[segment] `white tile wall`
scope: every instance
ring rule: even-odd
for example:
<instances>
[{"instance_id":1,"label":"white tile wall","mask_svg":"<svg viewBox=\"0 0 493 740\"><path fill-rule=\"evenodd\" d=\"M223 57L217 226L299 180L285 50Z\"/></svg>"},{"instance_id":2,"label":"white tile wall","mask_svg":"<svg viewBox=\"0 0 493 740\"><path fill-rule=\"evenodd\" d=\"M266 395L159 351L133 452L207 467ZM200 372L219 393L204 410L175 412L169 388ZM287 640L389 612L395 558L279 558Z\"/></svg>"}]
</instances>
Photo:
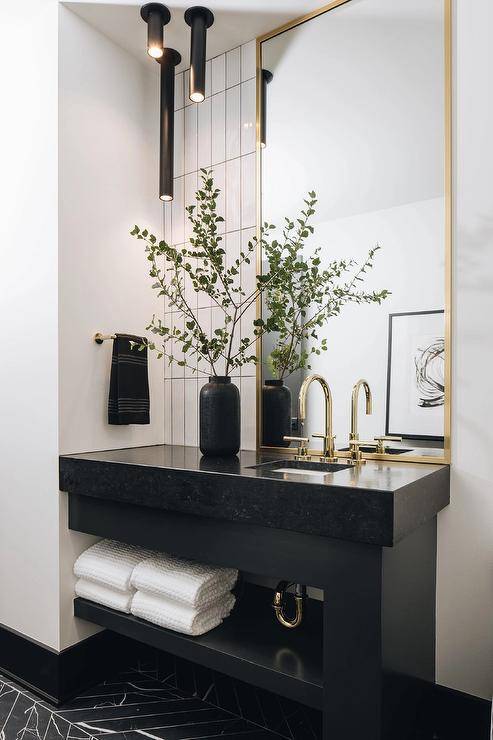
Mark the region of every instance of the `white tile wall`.
<instances>
[{"instance_id":1,"label":"white tile wall","mask_svg":"<svg viewBox=\"0 0 493 740\"><path fill-rule=\"evenodd\" d=\"M195 191L200 182L200 167L212 167L216 186L221 189L217 210L226 218L222 229L227 265L232 264L254 233L256 213L255 202L255 128L256 113L255 72L255 40L208 61L206 68L206 100L198 105L190 102L188 95L189 75L187 71L176 75L175 103L175 195L173 203L164 205L164 237L176 246L183 245L192 235L184 208L194 202ZM195 375L190 368L169 367L165 363L165 443L198 446L198 399L201 387L207 380L205 363L201 372ZM242 407L249 411L242 414L242 449L256 449L255 419L256 367L251 365L234 374L242 399ZM221 320L221 311L201 295L199 302L190 285L185 285L187 294L199 312L199 323L209 336ZM243 265L241 277L243 288L249 292L255 287L255 265ZM247 336L256 310L254 304L241 321L241 336ZM165 305L166 322L180 326L170 307ZM195 366L194 359L186 361Z\"/></svg>"}]
</instances>

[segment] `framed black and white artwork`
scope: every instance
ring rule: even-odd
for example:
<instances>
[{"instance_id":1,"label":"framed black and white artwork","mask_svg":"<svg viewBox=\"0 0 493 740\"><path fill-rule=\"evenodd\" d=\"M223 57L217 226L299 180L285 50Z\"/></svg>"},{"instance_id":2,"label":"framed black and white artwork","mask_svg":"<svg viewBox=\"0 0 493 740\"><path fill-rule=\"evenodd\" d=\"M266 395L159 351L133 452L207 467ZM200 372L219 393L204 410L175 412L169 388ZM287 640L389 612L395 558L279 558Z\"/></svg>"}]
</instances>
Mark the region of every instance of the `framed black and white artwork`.
<instances>
[{"instance_id":1,"label":"framed black and white artwork","mask_svg":"<svg viewBox=\"0 0 493 740\"><path fill-rule=\"evenodd\" d=\"M408 313L390 314L389 322L388 365L387 388L386 434L400 436L408 438L443 441L445 389L445 315L443 310Z\"/></svg>"}]
</instances>

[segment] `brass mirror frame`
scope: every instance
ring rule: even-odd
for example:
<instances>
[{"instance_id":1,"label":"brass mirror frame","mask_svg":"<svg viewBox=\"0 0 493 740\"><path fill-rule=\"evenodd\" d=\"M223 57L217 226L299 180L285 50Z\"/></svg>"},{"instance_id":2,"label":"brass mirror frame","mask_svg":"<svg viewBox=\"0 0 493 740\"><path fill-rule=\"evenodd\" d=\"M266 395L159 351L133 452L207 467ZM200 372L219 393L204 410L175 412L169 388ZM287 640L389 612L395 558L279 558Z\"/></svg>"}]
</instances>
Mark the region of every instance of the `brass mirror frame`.
<instances>
[{"instance_id":1,"label":"brass mirror frame","mask_svg":"<svg viewBox=\"0 0 493 740\"><path fill-rule=\"evenodd\" d=\"M443 0L444 7L445 95L445 150L444 184L445 200L445 388L444 415L444 447L442 456L408 456L399 458L398 462L415 463L450 464L451 460L452 333L452 270L453 226L452 151L452 0ZM260 229L262 221L262 163L260 142L261 100L262 83L261 78L262 60L261 53L262 43L340 6L352 2L352 0L336 0L318 9L291 21L260 36L256 40L256 206L257 238L260 239ZM258 361L256 372L257 432L257 449L266 452L281 452L288 456L296 454L295 448L283 448L267 447L262 445L262 340L258 339L256 345ZM395 455L386 454L364 453L364 459L384 460L396 462ZM257 250L257 275L262 272L262 257L260 246ZM257 298L257 318L261 318L262 302ZM337 453L340 458L348 457L349 453ZM310 450L311 455L321 454L319 450Z\"/></svg>"}]
</instances>

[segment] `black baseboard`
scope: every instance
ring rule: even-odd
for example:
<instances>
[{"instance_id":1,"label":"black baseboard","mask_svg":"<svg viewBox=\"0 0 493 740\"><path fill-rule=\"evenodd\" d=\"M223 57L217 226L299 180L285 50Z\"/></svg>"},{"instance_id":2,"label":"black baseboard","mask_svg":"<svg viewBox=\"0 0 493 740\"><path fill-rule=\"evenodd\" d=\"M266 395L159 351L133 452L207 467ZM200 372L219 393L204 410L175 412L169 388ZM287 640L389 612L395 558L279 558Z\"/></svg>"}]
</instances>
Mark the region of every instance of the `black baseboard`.
<instances>
[{"instance_id":1,"label":"black baseboard","mask_svg":"<svg viewBox=\"0 0 493 740\"><path fill-rule=\"evenodd\" d=\"M121 668L130 665L135 658L139 647L138 643L108 631L101 632L59 653L8 628L0 625L0 673L7 675L26 688L54 705L58 706L92 685L100 682Z\"/></svg>"},{"instance_id":2,"label":"black baseboard","mask_svg":"<svg viewBox=\"0 0 493 740\"><path fill-rule=\"evenodd\" d=\"M431 690L431 698L429 711L431 725L435 734L430 737L440 740L490 740L491 732L492 702L439 685L434 685Z\"/></svg>"}]
</instances>

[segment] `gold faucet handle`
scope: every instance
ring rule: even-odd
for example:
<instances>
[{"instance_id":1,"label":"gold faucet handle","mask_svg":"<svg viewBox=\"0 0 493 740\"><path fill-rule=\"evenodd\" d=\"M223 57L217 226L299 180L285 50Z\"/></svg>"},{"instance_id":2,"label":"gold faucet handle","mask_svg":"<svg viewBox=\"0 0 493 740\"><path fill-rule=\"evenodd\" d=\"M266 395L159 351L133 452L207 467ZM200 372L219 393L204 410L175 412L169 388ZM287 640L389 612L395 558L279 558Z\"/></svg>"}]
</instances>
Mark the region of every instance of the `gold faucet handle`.
<instances>
[{"instance_id":1,"label":"gold faucet handle","mask_svg":"<svg viewBox=\"0 0 493 740\"><path fill-rule=\"evenodd\" d=\"M323 458L325 462L332 462L336 461L335 454L335 448L334 441L337 437L335 435L331 436L321 433L314 433L311 437L323 440Z\"/></svg>"},{"instance_id":2,"label":"gold faucet handle","mask_svg":"<svg viewBox=\"0 0 493 740\"><path fill-rule=\"evenodd\" d=\"M349 444L351 451L351 457L350 459L353 464L357 464L361 465L366 464L366 460L363 458L362 453L360 449L361 446L369 446L377 448L377 443L374 441L370 442L357 439L358 440L350 440Z\"/></svg>"},{"instance_id":3,"label":"gold faucet handle","mask_svg":"<svg viewBox=\"0 0 493 740\"><path fill-rule=\"evenodd\" d=\"M308 449L307 447L309 440L308 438L304 437L284 436L283 439L288 442L295 442L299 443L298 448L297 458L308 458Z\"/></svg>"},{"instance_id":4,"label":"gold faucet handle","mask_svg":"<svg viewBox=\"0 0 493 740\"><path fill-rule=\"evenodd\" d=\"M403 441L401 436L381 435L374 438L377 443L377 454L385 454L385 446L384 442L388 441L392 442L401 442Z\"/></svg>"}]
</instances>

